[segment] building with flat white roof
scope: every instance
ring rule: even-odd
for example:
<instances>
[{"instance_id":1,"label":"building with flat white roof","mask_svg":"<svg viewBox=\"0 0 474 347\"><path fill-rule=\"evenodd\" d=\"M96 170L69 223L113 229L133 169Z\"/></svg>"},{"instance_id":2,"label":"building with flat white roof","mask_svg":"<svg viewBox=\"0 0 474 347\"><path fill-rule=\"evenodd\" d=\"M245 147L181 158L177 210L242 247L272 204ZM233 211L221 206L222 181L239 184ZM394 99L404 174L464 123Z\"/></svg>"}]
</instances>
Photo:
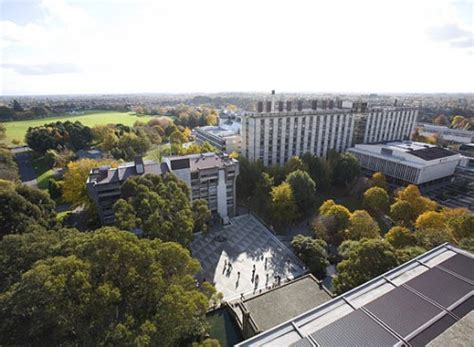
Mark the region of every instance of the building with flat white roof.
<instances>
[{"instance_id":1,"label":"building with flat white roof","mask_svg":"<svg viewBox=\"0 0 474 347\"><path fill-rule=\"evenodd\" d=\"M357 157L362 168L374 172L381 172L393 180L401 183L422 184L446 178L452 176L461 159L461 155L446 149L425 143L408 141L401 142L393 142L374 144L357 144L348 151Z\"/></svg>"},{"instance_id":2,"label":"building with flat white roof","mask_svg":"<svg viewBox=\"0 0 474 347\"><path fill-rule=\"evenodd\" d=\"M442 126L433 124L424 123L420 123L416 126L420 129L420 134L425 136L438 135L440 136L442 140L449 142L464 144L470 143L474 141L474 131L462 129L456 129L450 128L446 126Z\"/></svg>"},{"instance_id":3,"label":"building with flat white roof","mask_svg":"<svg viewBox=\"0 0 474 347\"><path fill-rule=\"evenodd\" d=\"M474 259L472 254L447 244L443 244L329 301L320 304L317 300L313 308L236 345L237 347L250 346L291 346L296 347L329 346L444 346L452 344L463 346L472 346L472 328L474 320ZM288 292L286 300L291 302L292 294Z\"/></svg>"},{"instance_id":4,"label":"building with flat white roof","mask_svg":"<svg viewBox=\"0 0 474 347\"><path fill-rule=\"evenodd\" d=\"M359 102L345 102L338 100L312 100L309 105L305 105L308 101L298 100L295 106L291 101L277 101L273 93L271 101L259 102L257 108L257 112L246 112L241 117L242 155L250 160L261 160L264 165L282 165L294 156L300 156L307 152L320 156L326 156L330 150L344 152L355 144L362 143L371 143L383 141L408 140L412 132L418 112L417 108L407 107L368 107L367 103Z\"/></svg>"},{"instance_id":5,"label":"building with flat white roof","mask_svg":"<svg viewBox=\"0 0 474 347\"><path fill-rule=\"evenodd\" d=\"M199 143L209 142L213 146L215 147L217 151L229 153L235 152L240 153L241 148L241 144L240 127L236 126L230 126L220 125L218 126L207 126L199 127L194 129L196 137L196 141ZM237 122L232 123L236 124Z\"/></svg>"}]
</instances>

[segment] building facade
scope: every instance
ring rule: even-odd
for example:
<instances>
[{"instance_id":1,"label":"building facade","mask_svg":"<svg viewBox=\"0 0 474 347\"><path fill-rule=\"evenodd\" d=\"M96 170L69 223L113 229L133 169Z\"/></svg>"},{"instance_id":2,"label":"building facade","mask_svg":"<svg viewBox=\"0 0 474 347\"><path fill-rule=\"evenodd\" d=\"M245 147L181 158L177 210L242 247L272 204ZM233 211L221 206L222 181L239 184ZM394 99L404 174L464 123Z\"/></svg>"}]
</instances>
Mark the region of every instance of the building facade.
<instances>
[{"instance_id":1,"label":"building facade","mask_svg":"<svg viewBox=\"0 0 474 347\"><path fill-rule=\"evenodd\" d=\"M159 175L169 172L174 174L185 182L189 188L191 201L198 199L206 200L211 211L214 215L225 221L236 213L236 179L239 172L238 161L227 156L213 153L170 157L164 158L161 164L151 160L144 161L138 157L134 162L125 163L116 168L105 166L92 169L86 183L88 194L95 203L102 225L108 225L113 224L115 219L113 205L121 196L121 186L130 176L143 175L149 173Z\"/></svg>"},{"instance_id":2,"label":"building facade","mask_svg":"<svg viewBox=\"0 0 474 347\"><path fill-rule=\"evenodd\" d=\"M419 130L421 135L428 136L436 135L440 136L442 140L449 142L463 144L468 144L474 142L474 131L461 129L453 129L446 126L434 125L436 124L419 123L417 126Z\"/></svg>"},{"instance_id":3,"label":"building facade","mask_svg":"<svg viewBox=\"0 0 474 347\"><path fill-rule=\"evenodd\" d=\"M166 170L170 171L185 182L190 188L191 200L203 199L207 201L209 208L214 215L219 217L225 222L231 217L236 214L236 180L239 173L239 168L238 161L224 154L208 153L203 154L193 154L184 156L164 157L163 162L166 166Z\"/></svg>"},{"instance_id":4,"label":"building facade","mask_svg":"<svg viewBox=\"0 0 474 347\"><path fill-rule=\"evenodd\" d=\"M447 178L453 175L455 170L461 159L461 155L457 153L436 146L418 142L405 141L403 142L391 142L380 144L358 144L348 150L352 154L357 157L362 168L372 172L381 172L393 180L402 183L411 183L419 185Z\"/></svg>"},{"instance_id":5,"label":"building facade","mask_svg":"<svg viewBox=\"0 0 474 347\"><path fill-rule=\"evenodd\" d=\"M241 146L241 137L239 133L238 129L232 128L224 128L220 126L206 126L200 127L194 129L196 137L196 142L201 143L207 142L216 148L217 151L229 153L235 152L240 154Z\"/></svg>"},{"instance_id":6,"label":"building facade","mask_svg":"<svg viewBox=\"0 0 474 347\"><path fill-rule=\"evenodd\" d=\"M116 168L112 168L108 165L92 169L86 183L87 190L89 197L94 201L102 225L109 225L114 223L115 218L113 206L117 200L121 198L121 186L129 177L134 176L148 174L153 174L160 175L162 172L160 164L151 160L144 161L140 158L136 158L135 161L122 164Z\"/></svg>"},{"instance_id":7,"label":"building facade","mask_svg":"<svg viewBox=\"0 0 474 347\"><path fill-rule=\"evenodd\" d=\"M292 103L279 101L277 106L274 100L265 104L260 102L257 108L257 112L248 112L241 116L242 155L250 160L261 160L265 166L272 165L282 165L292 157L309 152L319 156L326 156L329 150L343 152L357 143L371 143L383 141L404 140L409 139L418 113L417 109L402 107L367 108L367 103L338 102L324 101L320 103L315 100L311 104L311 109L304 109L302 101L298 103L296 110L292 111Z\"/></svg>"}]
</instances>

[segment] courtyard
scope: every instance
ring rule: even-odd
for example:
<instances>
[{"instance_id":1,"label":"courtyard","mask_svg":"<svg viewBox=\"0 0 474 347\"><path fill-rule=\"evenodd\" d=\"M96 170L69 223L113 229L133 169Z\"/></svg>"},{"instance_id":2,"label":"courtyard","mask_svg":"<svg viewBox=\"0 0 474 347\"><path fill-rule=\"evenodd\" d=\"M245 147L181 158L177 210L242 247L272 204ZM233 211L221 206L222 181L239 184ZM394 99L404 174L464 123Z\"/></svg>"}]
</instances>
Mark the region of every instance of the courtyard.
<instances>
[{"instance_id":1,"label":"courtyard","mask_svg":"<svg viewBox=\"0 0 474 347\"><path fill-rule=\"evenodd\" d=\"M257 294L305 274L307 271L304 266L288 247L281 242L256 218L252 215L246 214L231 219L231 225L214 227L207 235L197 234L191 245L192 255L200 261L203 270L198 277L199 282L205 280L214 284L217 291L222 292L224 296L224 300L229 301L250 295Z\"/></svg>"}]
</instances>

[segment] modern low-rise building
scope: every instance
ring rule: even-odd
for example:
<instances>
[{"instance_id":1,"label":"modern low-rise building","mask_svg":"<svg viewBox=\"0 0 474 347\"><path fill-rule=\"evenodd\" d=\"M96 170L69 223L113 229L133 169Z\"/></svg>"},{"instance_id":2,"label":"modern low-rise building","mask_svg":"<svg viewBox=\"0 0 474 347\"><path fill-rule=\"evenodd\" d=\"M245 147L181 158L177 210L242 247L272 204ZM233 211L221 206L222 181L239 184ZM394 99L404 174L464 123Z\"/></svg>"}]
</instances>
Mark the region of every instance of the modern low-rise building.
<instances>
[{"instance_id":1,"label":"modern low-rise building","mask_svg":"<svg viewBox=\"0 0 474 347\"><path fill-rule=\"evenodd\" d=\"M113 223L115 219L113 208L114 203L121 197L121 186L129 177L134 176L148 174L153 174L160 175L162 172L160 164L152 160L144 160L141 158L136 158L133 162L129 162L122 164L115 169L108 165L92 169L86 183L88 194L95 203L100 219L102 225L109 225Z\"/></svg>"},{"instance_id":2,"label":"modern low-rise building","mask_svg":"<svg viewBox=\"0 0 474 347\"><path fill-rule=\"evenodd\" d=\"M474 142L474 131L470 130L448 128L450 127L432 124L424 123L419 123L417 126L421 135L427 136L438 135L443 140L447 142L457 143L462 144L468 144Z\"/></svg>"},{"instance_id":3,"label":"modern low-rise building","mask_svg":"<svg viewBox=\"0 0 474 347\"><path fill-rule=\"evenodd\" d=\"M240 154L241 146L241 137L239 133L239 129L236 127L208 126L200 127L194 129L196 136L196 142L201 143L207 142L216 148L217 151L229 153L235 152Z\"/></svg>"},{"instance_id":4,"label":"modern low-rise building","mask_svg":"<svg viewBox=\"0 0 474 347\"><path fill-rule=\"evenodd\" d=\"M312 100L309 110L301 99L294 109L291 101L276 101L273 93L271 101L258 102L257 111L244 113L241 117L242 155L250 160L261 160L265 166L270 165L282 165L292 157L309 152L319 156L326 156L329 150L344 152L355 144L362 143L371 143L383 141L406 140L410 138L418 112L417 108L403 107L376 107L368 108L367 103L358 103L327 100Z\"/></svg>"},{"instance_id":5,"label":"modern low-rise building","mask_svg":"<svg viewBox=\"0 0 474 347\"><path fill-rule=\"evenodd\" d=\"M193 155L169 157L164 158L161 164L151 160L143 160L139 157L133 162L123 164L116 168L105 166L92 169L86 183L89 196L95 202L102 225L113 224L115 218L113 208L114 203L121 197L121 186L130 176L143 175L149 173L159 175L169 172L174 174L184 181L189 187L191 201L198 199L205 199L208 203L210 209L216 217L218 216L225 221L230 216L234 216L236 212L236 179L239 172L238 161L222 154L207 153Z\"/></svg>"},{"instance_id":6,"label":"modern low-rise building","mask_svg":"<svg viewBox=\"0 0 474 347\"><path fill-rule=\"evenodd\" d=\"M183 156L177 156L165 157L162 162L166 164L167 171L171 172L184 181L190 188L191 200L204 199L208 202L209 208L214 215L217 215L225 221L236 214L236 180L239 173L239 168L238 161L225 154L207 153L202 154L194 154Z\"/></svg>"},{"instance_id":7,"label":"modern low-rise building","mask_svg":"<svg viewBox=\"0 0 474 347\"><path fill-rule=\"evenodd\" d=\"M404 184L415 184L420 185L435 181L442 180L451 177L460 161L461 155L446 149L425 143L406 141L402 142L393 142L374 144L357 144L348 150L352 154L357 157L362 168L372 172L382 172L393 181Z\"/></svg>"},{"instance_id":8,"label":"modern low-rise building","mask_svg":"<svg viewBox=\"0 0 474 347\"><path fill-rule=\"evenodd\" d=\"M321 303L316 301L314 307L268 330L237 344L236 347L251 346L380 346L446 346L451 345L468 346L472 345L472 330L474 319L474 256L470 253L447 244L443 244L331 300ZM292 292L286 294L286 301L291 302ZM282 302L274 305L284 305Z\"/></svg>"}]
</instances>

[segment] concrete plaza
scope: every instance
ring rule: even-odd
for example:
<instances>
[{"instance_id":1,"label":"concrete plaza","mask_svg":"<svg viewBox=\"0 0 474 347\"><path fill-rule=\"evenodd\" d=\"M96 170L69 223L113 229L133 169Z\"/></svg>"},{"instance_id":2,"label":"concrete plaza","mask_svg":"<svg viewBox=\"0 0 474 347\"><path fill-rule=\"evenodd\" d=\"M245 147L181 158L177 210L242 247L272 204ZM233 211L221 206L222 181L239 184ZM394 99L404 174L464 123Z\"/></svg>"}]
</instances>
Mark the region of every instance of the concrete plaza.
<instances>
[{"instance_id":1,"label":"concrete plaza","mask_svg":"<svg viewBox=\"0 0 474 347\"><path fill-rule=\"evenodd\" d=\"M229 226L213 228L207 235L197 234L191 245L192 255L200 261L202 268L202 273L198 276L200 281L205 280L215 284L216 290L224 294L224 300L228 301L252 294L257 294L278 285L278 275L282 284L307 272L304 266L294 254L284 245L261 223L252 215L248 214L232 218Z\"/></svg>"}]
</instances>

